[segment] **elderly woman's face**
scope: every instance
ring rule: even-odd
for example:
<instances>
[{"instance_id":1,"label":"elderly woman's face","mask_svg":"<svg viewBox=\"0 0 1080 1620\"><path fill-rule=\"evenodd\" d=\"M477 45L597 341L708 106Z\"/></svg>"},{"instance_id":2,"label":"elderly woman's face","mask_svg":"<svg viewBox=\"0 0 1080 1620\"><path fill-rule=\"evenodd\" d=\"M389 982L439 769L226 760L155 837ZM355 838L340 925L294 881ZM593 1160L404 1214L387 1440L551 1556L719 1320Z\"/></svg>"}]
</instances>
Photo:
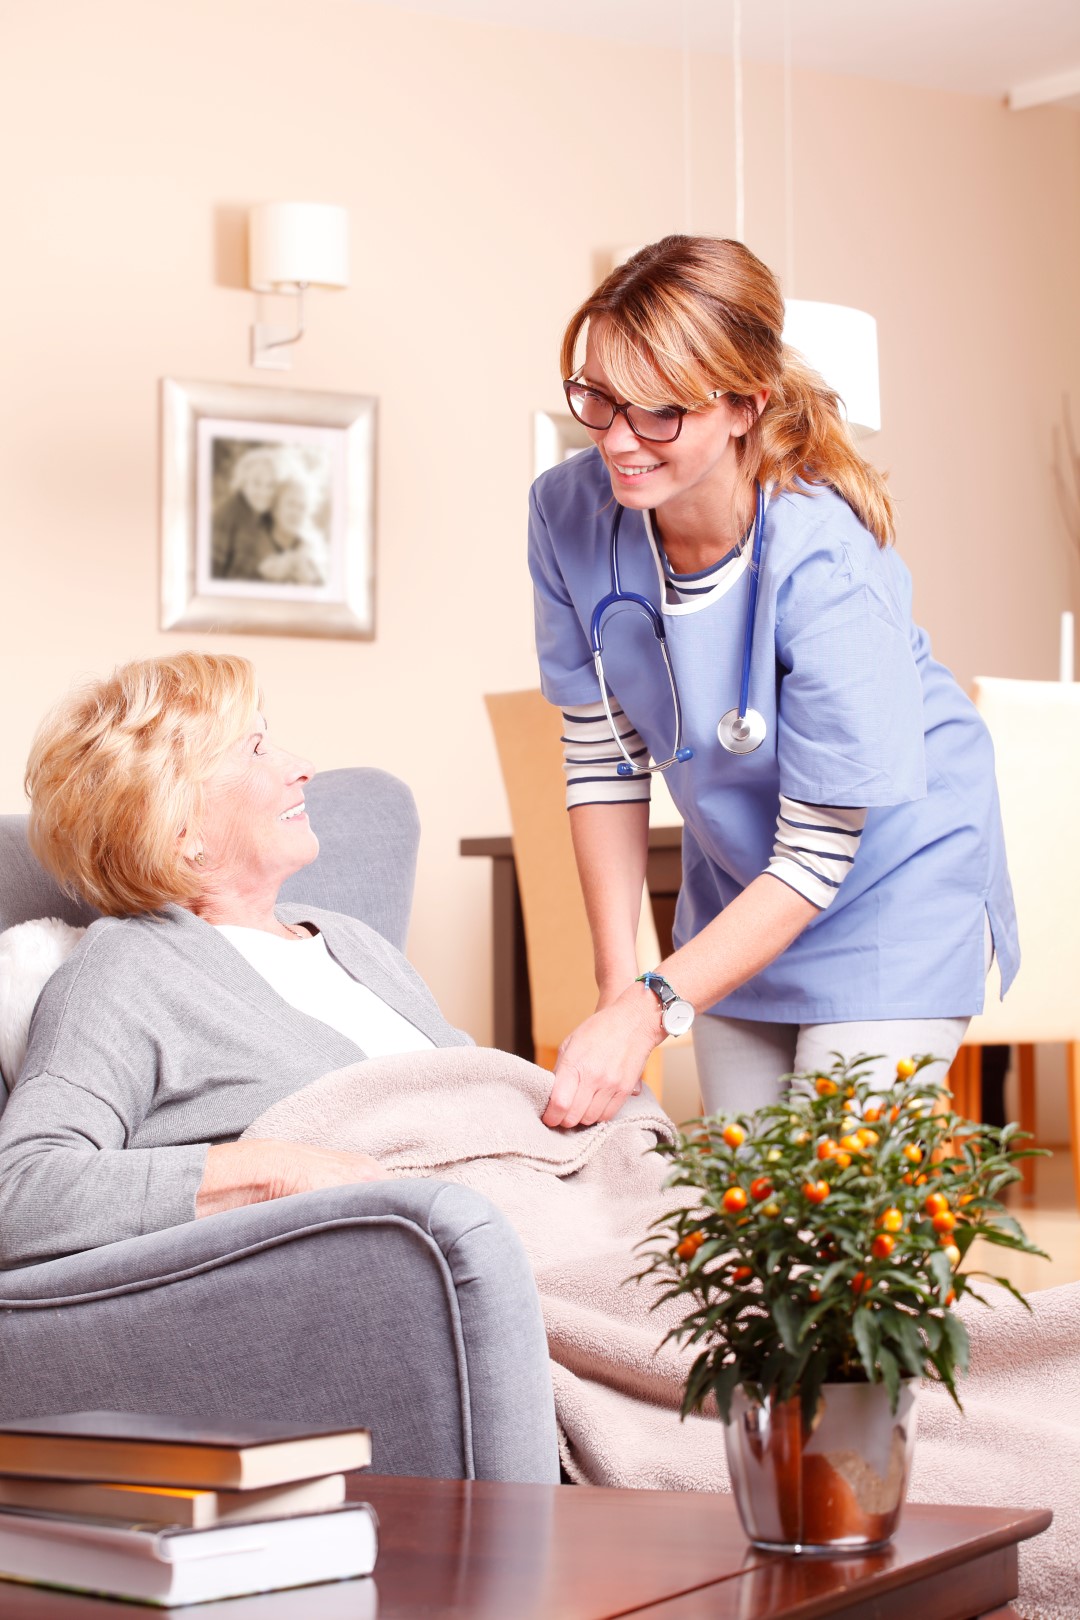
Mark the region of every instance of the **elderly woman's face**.
<instances>
[{"instance_id":1,"label":"elderly woman's face","mask_svg":"<svg viewBox=\"0 0 1080 1620\"><path fill-rule=\"evenodd\" d=\"M239 487L246 500L256 513L261 514L268 512L273 503L277 488L277 477L272 463L267 457L254 460L244 468Z\"/></svg>"},{"instance_id":2,"label":"elderly woman's face","mask_svg":"<svg viewBox=\"0 0 1080 1620\"><path fill-rule=\"evenodd\" d=\"M206 787L204 817L201 832L204 872L214 890L275 890L291 874L311 862L320 848L305 811L304 785L314 773L311 763L272 744L263 717L256 713L244 737L233 746Z\"/></svg>"}]
</instances>

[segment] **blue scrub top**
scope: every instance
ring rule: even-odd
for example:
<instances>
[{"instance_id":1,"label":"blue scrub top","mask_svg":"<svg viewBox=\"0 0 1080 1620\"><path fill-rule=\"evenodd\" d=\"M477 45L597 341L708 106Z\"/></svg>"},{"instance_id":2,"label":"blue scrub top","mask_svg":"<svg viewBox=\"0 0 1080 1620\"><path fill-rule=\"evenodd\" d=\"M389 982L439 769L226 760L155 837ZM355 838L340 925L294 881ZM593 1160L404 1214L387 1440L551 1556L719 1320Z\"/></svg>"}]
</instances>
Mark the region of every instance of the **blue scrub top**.
<instances>
[{"instance_id":1,"label":"blue scrub top","mask_svg":"<svg viewBox=\"0 0 1080 1620\"><path fill-rule=\"evenodd\" d=\"M738 702L750 572L691 608L665 606L656 549L644 514L626 509L618 541L622 588L646 596L662 613L683 709L683 739L695 756L666 772L666 782L683 817L683 882L674 922L676 946L695 935L769 865L781 793L806 803L868 808L867 821L853 865L832 902L775 962L709 1010L724 1016L792 1023L968 1016L982 1009L985 978L985 921L988 914L1004 992L1016 974L1019 955L989 734L951 674L931 657L928 636L911 621L911 577L893 547L882 548L835 491L814 485L775 496L767 507L748 699L768 723L765 743L750 755L729 755L717 741L716 722ZM611 588L610 535L616 505L600 454L594 448L545 473L532 487L529 550L542 690L558 706L592 703L600 698L588 630L594 606ZM657 644L642 614L618 612L604 623L604 662L611 690L655 758L669 757L673 739L670 693Z\"/></svg>"}]
</instances>

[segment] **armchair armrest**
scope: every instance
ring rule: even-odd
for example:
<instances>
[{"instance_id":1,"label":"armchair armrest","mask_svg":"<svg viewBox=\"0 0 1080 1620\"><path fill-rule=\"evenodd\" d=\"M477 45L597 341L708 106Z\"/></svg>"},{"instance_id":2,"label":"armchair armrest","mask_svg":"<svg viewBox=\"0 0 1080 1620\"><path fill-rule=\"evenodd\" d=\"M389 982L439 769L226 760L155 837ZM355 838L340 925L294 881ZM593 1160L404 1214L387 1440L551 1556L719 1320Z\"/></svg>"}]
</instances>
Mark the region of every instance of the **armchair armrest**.
<instances>
[{"instance_id":1,"label":"armchair armrest","mask_svg":"<svg viewBox=\"0 0 1080 1620\"><path fill-rule=\"evenodd\" d=\"M446 1182L401 1179L323 1190L233 1210L186 1225L0 1275L0 1417L83 1408L106 1408L366 1425L371 1430L377 1471L546 1482L559 1479L553 1405L540 1305L524 1252L507 1220L482 1196Z\"/></svg>"}]
</instances>

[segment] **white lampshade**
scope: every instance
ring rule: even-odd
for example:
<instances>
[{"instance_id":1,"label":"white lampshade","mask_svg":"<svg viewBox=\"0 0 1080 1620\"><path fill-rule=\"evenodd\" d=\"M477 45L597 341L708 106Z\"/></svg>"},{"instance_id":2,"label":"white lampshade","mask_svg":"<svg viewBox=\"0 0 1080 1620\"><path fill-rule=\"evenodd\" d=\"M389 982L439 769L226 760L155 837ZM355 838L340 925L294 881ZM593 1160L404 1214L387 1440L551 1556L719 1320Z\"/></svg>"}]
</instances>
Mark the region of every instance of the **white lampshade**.
<instances>
[{"instance_id":1,"label":"white lampshade","mask_svg":"<svg viewBox=\"0 0 1080 1620\"><path fill-rule=\"evenodd\" d=\"M255 292L296 292L301 285L341 288L348 286L348 213L343 207L308 203L265 203L251 208L249 215L249 285Z\"/></svg>"},{"instance_id":2,"label":"white lampshade","mask_svg":"<svg viewBox=\"0 0 1080 1620\"><path fill-rule=\"evenodd\" d=\"M856 436L862 437L881 430L881 414L876 320L869 313L853 308L829 303L788 299L785 307L784 342L800 352L807 362L840 397L850 427Z\"/></svg>"}]
</instances>

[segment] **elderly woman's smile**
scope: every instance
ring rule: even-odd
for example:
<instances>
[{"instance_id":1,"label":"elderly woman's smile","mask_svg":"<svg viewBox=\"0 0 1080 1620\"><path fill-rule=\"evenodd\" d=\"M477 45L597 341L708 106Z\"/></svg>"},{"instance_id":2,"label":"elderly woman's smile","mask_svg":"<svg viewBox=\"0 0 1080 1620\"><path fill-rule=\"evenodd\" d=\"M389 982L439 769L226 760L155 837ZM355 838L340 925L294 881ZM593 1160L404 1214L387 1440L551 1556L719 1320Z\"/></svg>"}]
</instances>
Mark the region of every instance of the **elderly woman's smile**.
<instances>
[{"instance_id":1,"label":"elderly woman's smile","mask_svg":"<svg viewBox=\"0 0 1080 1620\"><path fill-rule=\"evenodd\" d=\"M304 786L315 772L311 763L272 744L263 715L256 714L242 736L230 747L205 785L204 808L194 848L188 852L201 869L205 887L196 909L211 922L225 909L233 916L241 896L246 906L261 903L269 911L284 879L316 858L319 845L305 811Z\"/></svg>"}]
</instances>

